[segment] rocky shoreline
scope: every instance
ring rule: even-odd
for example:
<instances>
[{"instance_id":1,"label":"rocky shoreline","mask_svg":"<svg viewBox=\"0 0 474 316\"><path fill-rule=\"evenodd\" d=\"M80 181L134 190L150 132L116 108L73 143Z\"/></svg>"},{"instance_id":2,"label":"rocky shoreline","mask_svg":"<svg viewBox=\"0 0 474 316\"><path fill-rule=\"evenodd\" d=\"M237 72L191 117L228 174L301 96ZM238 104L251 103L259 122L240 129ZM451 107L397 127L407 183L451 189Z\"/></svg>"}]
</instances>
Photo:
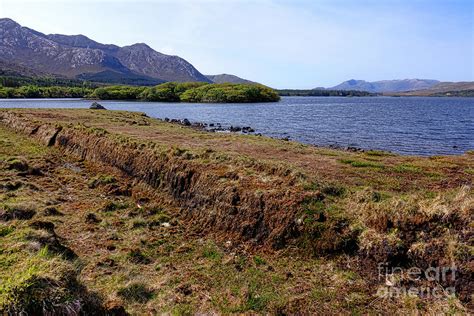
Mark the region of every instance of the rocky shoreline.
<instances>
[{"instance_id":1,"label":"rocky shoreline","mask_svg":"<svg viewBox=\"0 0 474 316\"><path fill-rule=\"evenodd\" d=\"M258 136L263 136L268 137L273 139L277 139L286 141L290 141L292 139L288 136L282 137L273 137L265 135L261 133L257 133L255 129L249 126L226 126L220 123L191 122L188 118L180 119L172 119L165 117L164 119L156 118L162 121L192 128L198 130L210 132L225 133L229 133L248 134ZM334 144L324 146L312 144L307 145L312 146L318 148L327 148L346 151L351 152L359 152L361 153L369 151L369 150L354 146L345 146ZM387 151L383 151L387 153L392 153Z\"/></svg>"},{"instance_id":2,"label":"rocky shoreline","mask_svg":"<svg viewBox=\"0 0 474 316\"><path fill-rule=\"evenodd\" d=\"M377 276L377 263L384 262L389 268L442 266L454 258L457 269L456 279L442 281L441 286L454 288L459 299L456 306L461 311L472 304L470 293L472 269L467 253L472 219L472 155L430 158L387 155L382 152L341 151L262 137L204 132L204 127L184 120L171 124L135 112L50 109L0 109L0 122L5 136L0 137L0 152L6 160L0 160L0 169L8 182L0 191L5 200L0 219L5 228L8 249L15 249L19 236L27 229L31 238L26 241L24 257L30 256L27 246L43 242L53 254L64 245L90 265L76 276L94 290L101 284L112 284L98 292L106 298L116 298L102 302L109 309L116 305L143 315L149 306L161 311L160 299L153 301L153 294L162 293L154 284L169 284L163 294L171 303L177 293L200 302L201 294L218 299L225 292L230 300L236 295L239 301L248 302L248 288L233 294L212 282L202 283L220 276L237 275L234 281L237 287L254 282L256 273L261 273L261 285L273 282L275 290L288 296L282 304L270 298L261 311L316 314L320 307L311 303L315 287L320 293L332 288L333 280L320 260L327 260L336 267L348 267L340 277L341 290L323 302L328 310L352 293L362 293L360 306L369 306L381 283ZM136 277L137 265L140 265L140 290L147 298L141 306L126 300L131 284L127 281ZM294 282L307 299L293 306L292 301L301 297L285 290L287 282ZM317 272L315 283L308 287L307 268L294 266L295 258ZM380 304L373 311L407 308L401 299L392 305ZM62 199L54 212L48 208L52 194ZM201 275L203 264L210 264L205 276L196 281L191 276ZM170 283L168 277L173 274L190 276ZM440 310L448 310L443 297L435 302ZM87 305L86 294L70 293ZM31 212L30 202L45 201ZM127 278L115 284L109 280L123 275ZM217 307L209 301L204 310L211 311ZM21 194L24 204L17 206L18 196L11 194ZM55 264L46 256L39 256L47 264ZM38 165L37 154L43 152L45 157ZM93 236L83 243L85 230ZM253 295L267 295L255 287ZM70 259L65 256L63 265L68 268ZM203 243L204 238L213 243L210 248ZM426 286L426 281L420 281L415 286ZM51 216L62 216L62 220L53 220ZM320 280L329 280L329 284L319 284ZM283 259L292 264L280 265Z\"/></svg>"}]
</instances>

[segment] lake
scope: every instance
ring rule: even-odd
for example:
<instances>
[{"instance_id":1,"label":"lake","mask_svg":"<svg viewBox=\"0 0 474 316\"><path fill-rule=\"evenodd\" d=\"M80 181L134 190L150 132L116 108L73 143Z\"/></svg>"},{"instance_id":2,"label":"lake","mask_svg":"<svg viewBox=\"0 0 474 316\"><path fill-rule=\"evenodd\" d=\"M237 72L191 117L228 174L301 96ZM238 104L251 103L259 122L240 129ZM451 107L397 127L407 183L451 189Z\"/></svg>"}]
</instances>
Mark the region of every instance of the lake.
<instances>
[{"instance_id":1,"label":"lake","mask_svg":"<svg viewBox=\"0 0 474 316\"><path fill-rule=\"evenodd\" d=\"M224 126L250 126L263 135L279 138L284 138L321 146L359 147L365 149L380 149L408 155L432 155L461 154L468 150L474 149L474 98L400 97L284 97L277 103L235 104L198 104L176 103L158 103L131 101L100 101L107 109L137 111L144 112L151 117L162 118L188 119L192 122L220 123ZM0 108L88 108L93 101L70 99L0 99Z\"/></svg>"}]
</instances>

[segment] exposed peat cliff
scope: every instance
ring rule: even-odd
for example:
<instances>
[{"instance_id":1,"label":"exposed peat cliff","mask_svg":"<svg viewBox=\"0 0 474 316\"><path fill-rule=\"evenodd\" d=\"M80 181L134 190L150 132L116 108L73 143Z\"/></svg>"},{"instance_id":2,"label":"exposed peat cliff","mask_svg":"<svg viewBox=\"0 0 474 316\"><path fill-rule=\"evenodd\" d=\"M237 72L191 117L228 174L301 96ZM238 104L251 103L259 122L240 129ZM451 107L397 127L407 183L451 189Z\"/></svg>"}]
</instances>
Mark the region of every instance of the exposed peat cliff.
<instances>
[{"instance_id":1,"label":"exposed peat cliff","mask_svg":"<svg viewBox=\"0 0 474 316\"><path fill-rule=\"evenodd\" d=\"M259 175L243 175L232 164L205 162L216 159L224 161L229 158L217 154L210 150L204 151L197 156L176 148L163 152L145 144L138 144L125 138L117 138L102 130L87 128L83 126L70 126L58 125L25 119L20 114L8 113L0 113L1 119L5 125L32 136L47 145L60 147L67 153L77 155L84 159L108 164L119 169L132 178L142 181L158 189L166 190L185 211L182 215L193 223L196 229L206 233L215 233L231 239L250 241L255 245L269 245L273 247L282 247L289 238L299 235L297 216L301 209L300 205L310 194L298 189L296 176L290 171L274 168L265 171L263 165L259 166L268 178L263 178Z\"/></svg>"}]
</instances>

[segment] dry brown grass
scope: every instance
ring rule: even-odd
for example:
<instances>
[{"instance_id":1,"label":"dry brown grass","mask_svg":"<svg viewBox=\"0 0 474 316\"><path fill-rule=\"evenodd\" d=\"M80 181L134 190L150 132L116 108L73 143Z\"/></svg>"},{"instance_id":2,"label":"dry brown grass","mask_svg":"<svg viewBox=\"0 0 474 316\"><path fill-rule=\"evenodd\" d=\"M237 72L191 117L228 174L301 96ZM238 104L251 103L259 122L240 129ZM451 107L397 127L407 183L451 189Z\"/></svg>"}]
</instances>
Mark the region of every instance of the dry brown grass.
<instances>
[{"instance_id":1,"label":"dry brown grass","mask_svg":"<svg viewBox=\"0 0 474 316\"><path fill-rule=\"evenodd\" d=\"M22 237L33 220L54 222L56 234L79 256L80 267L76 277L92 292L99 293L105 307L123 306L134 314L152 313L305 313L309 314L390 313L400 310L407 313L466 312L457 298L426 299L409 297L387 300L378 299L375 295L379 282L373 264L380 260L392 259L397 263L425 265L429 262L444 264L454 262L460 266L462 280L469 280L469 255L472 251L473 195L472 182L473 156L421 158L369 153L352 153L251 136L209 134L157 121L132 113L108 111L103 113L80 110L14 110L30 122L60 124L69 133L90 137L91 143L107 142L138 152L148 152L142 165L170 164L173 177L159 180L174 184L167 189L143 178L114 168L98 159L80 160L75 151L44 147L1 127L0 178L6 182L21 181L36 187L24 185L13 191L0 190L0 206L34 202L37 212L33 219L2 222L3 247L10 251L0 255L2 262L13 262L0 272L23 269L19 259L38 255L28 247L21 251L18 246L30 242ZM261 212L251 208L226 222L226 217L233 216L232 205L247 203L247 199L264 200L266 205L273 205L274 215L265 216L263 222L288 239L281 250L263 246L255 236L269 237L258 221ZM32 166L39 166L45 175L23 175L3 167L9 158L20 158ZM255 229L254 237L243 240L239 224ZM55 206L62 215L49 216L41 210ZM109 156L119 169L125 154ZM198 211L195 202L201 199L212 206ZM71 264L53 254L51 258L67 266ZM299 230L279 231L278 228L292 227L295 222ZM240 191L240 200L232 203L236 187ZM85 221L89 213L95 214L97 221ZM463 296L469 282L459 286ZM200 177L187 177L190 170ZM294 207L294 212L278 213ZM182 185L184 190L172 191ZM219 227L219 222L231 225Z\"/></svg>"}]
</instances>

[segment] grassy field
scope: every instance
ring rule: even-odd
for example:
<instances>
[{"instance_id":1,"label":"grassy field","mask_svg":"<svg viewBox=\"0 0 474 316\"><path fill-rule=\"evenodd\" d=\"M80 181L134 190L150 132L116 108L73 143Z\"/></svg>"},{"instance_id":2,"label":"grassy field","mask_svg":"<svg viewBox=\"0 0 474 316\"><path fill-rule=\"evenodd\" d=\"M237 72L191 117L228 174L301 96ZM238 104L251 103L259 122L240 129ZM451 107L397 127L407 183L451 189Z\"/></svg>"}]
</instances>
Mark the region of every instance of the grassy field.
<instances>
[{"instance_id":1,"label":"grassy field","mask_svg":"<svg viewBox=\"0 0 474 316\"><path fill-rule=\"evenodd\" d=\"M357 153L320 148L265 137L209 133L151 119L141 114L114 111L62 110L1 110L0 115L0 195L0 308L9 312L71 311L143 314L168 313L179 315L201 313L236 314L271 314L452 313L466 313L472 307L473 193L474 156L470 154L450 157L404 157L376 151ZM425 270L430 267L456 267L456 276L445 280L411 279L404 273L413 266ZM381 290L407 288L435 288L439 284L445 291L435 297L403 294L389 297L380 296ZM379 278L380 263L402 268L401 272ZM453 287L454 296L447 289Z\"/></svg>"}]
</instances>

